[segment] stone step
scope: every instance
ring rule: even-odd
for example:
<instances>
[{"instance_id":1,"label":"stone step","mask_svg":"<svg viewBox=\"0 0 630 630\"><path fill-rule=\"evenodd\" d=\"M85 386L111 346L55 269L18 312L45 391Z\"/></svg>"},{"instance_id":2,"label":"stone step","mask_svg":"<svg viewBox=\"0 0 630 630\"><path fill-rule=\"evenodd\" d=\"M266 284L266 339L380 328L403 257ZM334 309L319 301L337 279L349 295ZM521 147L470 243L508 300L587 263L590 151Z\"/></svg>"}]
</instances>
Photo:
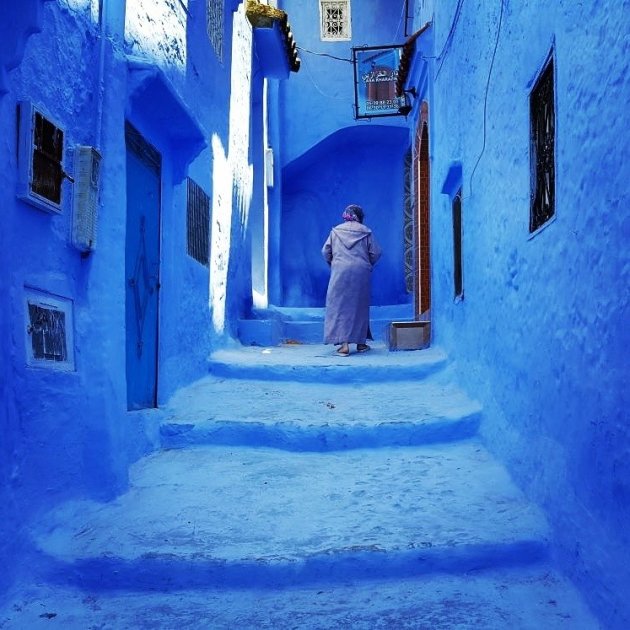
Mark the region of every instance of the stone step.
<instances>
[{"instance_id":1,"label":"stone step","mask_svg":"<svg viewBox=\"0 0 630 630\"><path fill-rule=\"evenodd\" d=\"M353 345L350 356L343 357L336 355L334 346L326 345L286 344L271 348L240 346L219 350L211 354L208 360L208 369L211 374L218 377L237 379L331 383L378 383L390 381L420 380L435 374L447 365L447 356L440 348L434 347L425 350L390 352L385 344L374 343L369 353L357 354Z\"/></svg>"},{"instance_id":2,"label":"stone step","mask_svg":"<svg viewBox=\"0 0 630 630\"><path fill-rule=\"evenodd\" d=\"M52 626L68 630L84 630L88 628L127 629L158 628L162 629L187 628L195 630L255 630L266 629L335 630L342 628L357 630L391 629L438 630L503 630L510 628L521 630L599 630L600 626L591 614L572 585L549 566L471 572L464 575L443 574L395 580L382 579L310 585L290 588L204 589L169 592L158 592L140 589L104 592L89 585L76 589L57 584L16 588L0 615L0 627L6 630L50 630Z\"/></svg>"},{"instance_id":3,"label":"stone step","mask_svg":"<svg viewBox=\"0 0 630 630\"><path fill-rule=\"evenodd\" d=\"M321 321L285 321L283 324L283 341L292 340L296 340L304 343L317 344L323 343L324 335L324 323L322 319ZM372 318L370 321L371 332L374 339L377 342L386 344L389 336L389 327L393 320L391 319L376 319Z\"/></svg>"},{"instance_id":4,"label":"stone step","mask_svg":"<svg viewBox=\"0 0 630 630\"><path fill-rule=\"evenodd\" d=\"M34 535L39 549L40 579L87 588L144 590L151 589L173 590L216 587L275 588L320 582L411 577L444 572L460 574L473 570L526 566L547 561L549 531L542 512L525 499L502 468L476 440L437 446L317 453L294 453L266 448L216 447L164 451L143 459L133 466L130 491L108 504L79 501L64 504L43 519Z\"/></svg>"},{"instance_id":5,"label":"stone step","mask_svg":"<svg viewBox=\"0 0 630 630\"><path fill-rule=\"evenodd\" d=\"M268 346L273 346L290 341L295 341L307 344L319 344L323 343L325 308L307 308L277 307L273 306L267 309L255 309L251 318L238 321L237 332L238 337L243 345ZM389 326L394 321L413 321L413 310L411 304L372 306L370 310L370 326L373 338L377 342L387 344L389 335Z\"/></svg>"},{"instance_id":6,"label":"stone step","mask_svg":"<svg viewBox=\"0 0 630 630\"><path fill-rule=\"evenodd\" d=\"M266 446L298 451L323 451L355 448L417 445L466 439L477 433L481 417L481 407L453 385L434 379L382 383L378 386L340 383L331 384L234 379L225 379L209 376L177 392L163 413L164 420L161 426L161 444L167 448L206 444Z\"/></svg>"},{"instance_id":7,"label":"stone step","mask_svg":"<svg viewBox=\"0 0 630 630\"><path fill-rule=\"evenodd\" d=\"M266 309L254 309L254 316L261 318L277 318L286 321L323 321L325 314L325 307L287 307L271 306ZM393 320L400 319L413 318L413 306L410 302L405 304L381 305L372 305L370 308L370 321L373 319L388 319Z\"/></svg>"}]
</instances>

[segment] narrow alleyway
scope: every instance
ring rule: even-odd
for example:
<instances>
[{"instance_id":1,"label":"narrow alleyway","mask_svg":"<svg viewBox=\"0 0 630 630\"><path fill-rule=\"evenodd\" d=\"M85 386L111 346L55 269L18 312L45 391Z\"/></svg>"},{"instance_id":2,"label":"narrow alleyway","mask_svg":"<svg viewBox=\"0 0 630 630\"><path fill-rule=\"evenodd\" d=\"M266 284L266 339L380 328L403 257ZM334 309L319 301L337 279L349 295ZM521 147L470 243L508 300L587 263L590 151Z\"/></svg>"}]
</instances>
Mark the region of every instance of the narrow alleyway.
<instances>
[{"instance_id":1,"label":"narrow alleyway","mask_svg":"<svg viewBox=\"0 0 630 630\"><path fill-rule=\"evenodd\" d=\"M273 628L555 629L586 630L599 627L570 583L554 570L549 530L541 510L528 502L476 436L483 410L452 383L447 358L439 349L393 354L377 344L371 353L347 358L332 356L330 347L287 345L275 348L241 347L219 351L213 356L208 377L179 392L163 412L160 430L162 449L133 465L130 491L108 504L83 501L65 504L45 518L35 535L40 557L32 568L33 582L15 589L11 604L0 613L0 629Z\"/></svg>"}]
</instances>

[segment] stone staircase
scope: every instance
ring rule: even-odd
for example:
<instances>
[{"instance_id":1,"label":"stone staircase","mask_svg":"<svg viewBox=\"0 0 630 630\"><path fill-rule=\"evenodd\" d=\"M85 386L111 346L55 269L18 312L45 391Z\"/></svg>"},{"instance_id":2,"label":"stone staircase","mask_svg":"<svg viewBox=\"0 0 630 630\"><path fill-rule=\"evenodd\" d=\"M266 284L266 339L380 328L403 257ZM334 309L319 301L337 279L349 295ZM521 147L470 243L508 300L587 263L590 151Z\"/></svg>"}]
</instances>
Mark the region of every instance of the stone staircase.
<instances>
[{"instance_id":1,"label":"stone staircase","mask_svg":"<svg viewBox=\"0 0 630 630\"><path fill-rule=\"evenodd\" d=\"M546 629L565 628L584 630L599 627L570 583L553 568L549 528L542 512L527 500L476 436L483 410L452 383L446 356L438 349L393 354L380 344L367 354L339 358L326 346L290 345L271 348L235 347L212 355L209 376L178 392L165 411L160 429L163 449L134 464L129 491L108 504L80 501L63 504L38 524L35 537L39 553L32 584L17 587L10 604L0 611L0 628L102 628L275 628Z\"/></svg>"}]
</instances>

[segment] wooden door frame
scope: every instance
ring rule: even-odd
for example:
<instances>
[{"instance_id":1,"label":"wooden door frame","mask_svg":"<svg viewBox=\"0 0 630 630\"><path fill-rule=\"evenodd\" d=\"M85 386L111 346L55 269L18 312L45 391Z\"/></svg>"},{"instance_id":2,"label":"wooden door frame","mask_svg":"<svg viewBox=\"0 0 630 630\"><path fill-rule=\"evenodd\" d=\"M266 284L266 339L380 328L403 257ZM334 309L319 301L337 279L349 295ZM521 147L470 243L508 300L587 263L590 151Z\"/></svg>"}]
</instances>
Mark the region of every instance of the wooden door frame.
<instances>
[{"instance_id":1,"label":"wooden door frame","mask_svg":"<svg viewBox=\"0 0 630 630\"><path fill-rule=\"evenodd\" d=\"M414 314L417 319L430 319L431 295L430 238L430 169L429 138L429 111L427 102L423 101L415 137L414 164L415 198L415 211L414 215L416 244L415 251L415 258L416 280L414 288Z\"/></svg>"}]
</instances>

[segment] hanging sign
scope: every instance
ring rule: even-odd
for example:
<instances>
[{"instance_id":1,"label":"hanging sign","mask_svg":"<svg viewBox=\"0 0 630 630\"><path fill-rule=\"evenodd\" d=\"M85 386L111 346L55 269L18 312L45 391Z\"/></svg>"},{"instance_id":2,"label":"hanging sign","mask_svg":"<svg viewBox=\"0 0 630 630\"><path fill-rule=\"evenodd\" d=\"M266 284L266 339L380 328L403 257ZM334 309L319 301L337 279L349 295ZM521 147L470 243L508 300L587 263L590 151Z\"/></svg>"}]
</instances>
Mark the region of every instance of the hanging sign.
<instances>
[{"instance_id":1,"label":"hanging sign","mask_svg":"<svg viewBox=\"0 0 630 630\"><path fill-rule=\"evenodd\" d=\"M396 97L396 85L402 49L401 45L392 45L376 47L352 48L355 80L355 118L367 118L402 115L399 111L400 107L404 105L404 97Z\"/></svg>"}]
</instances>

